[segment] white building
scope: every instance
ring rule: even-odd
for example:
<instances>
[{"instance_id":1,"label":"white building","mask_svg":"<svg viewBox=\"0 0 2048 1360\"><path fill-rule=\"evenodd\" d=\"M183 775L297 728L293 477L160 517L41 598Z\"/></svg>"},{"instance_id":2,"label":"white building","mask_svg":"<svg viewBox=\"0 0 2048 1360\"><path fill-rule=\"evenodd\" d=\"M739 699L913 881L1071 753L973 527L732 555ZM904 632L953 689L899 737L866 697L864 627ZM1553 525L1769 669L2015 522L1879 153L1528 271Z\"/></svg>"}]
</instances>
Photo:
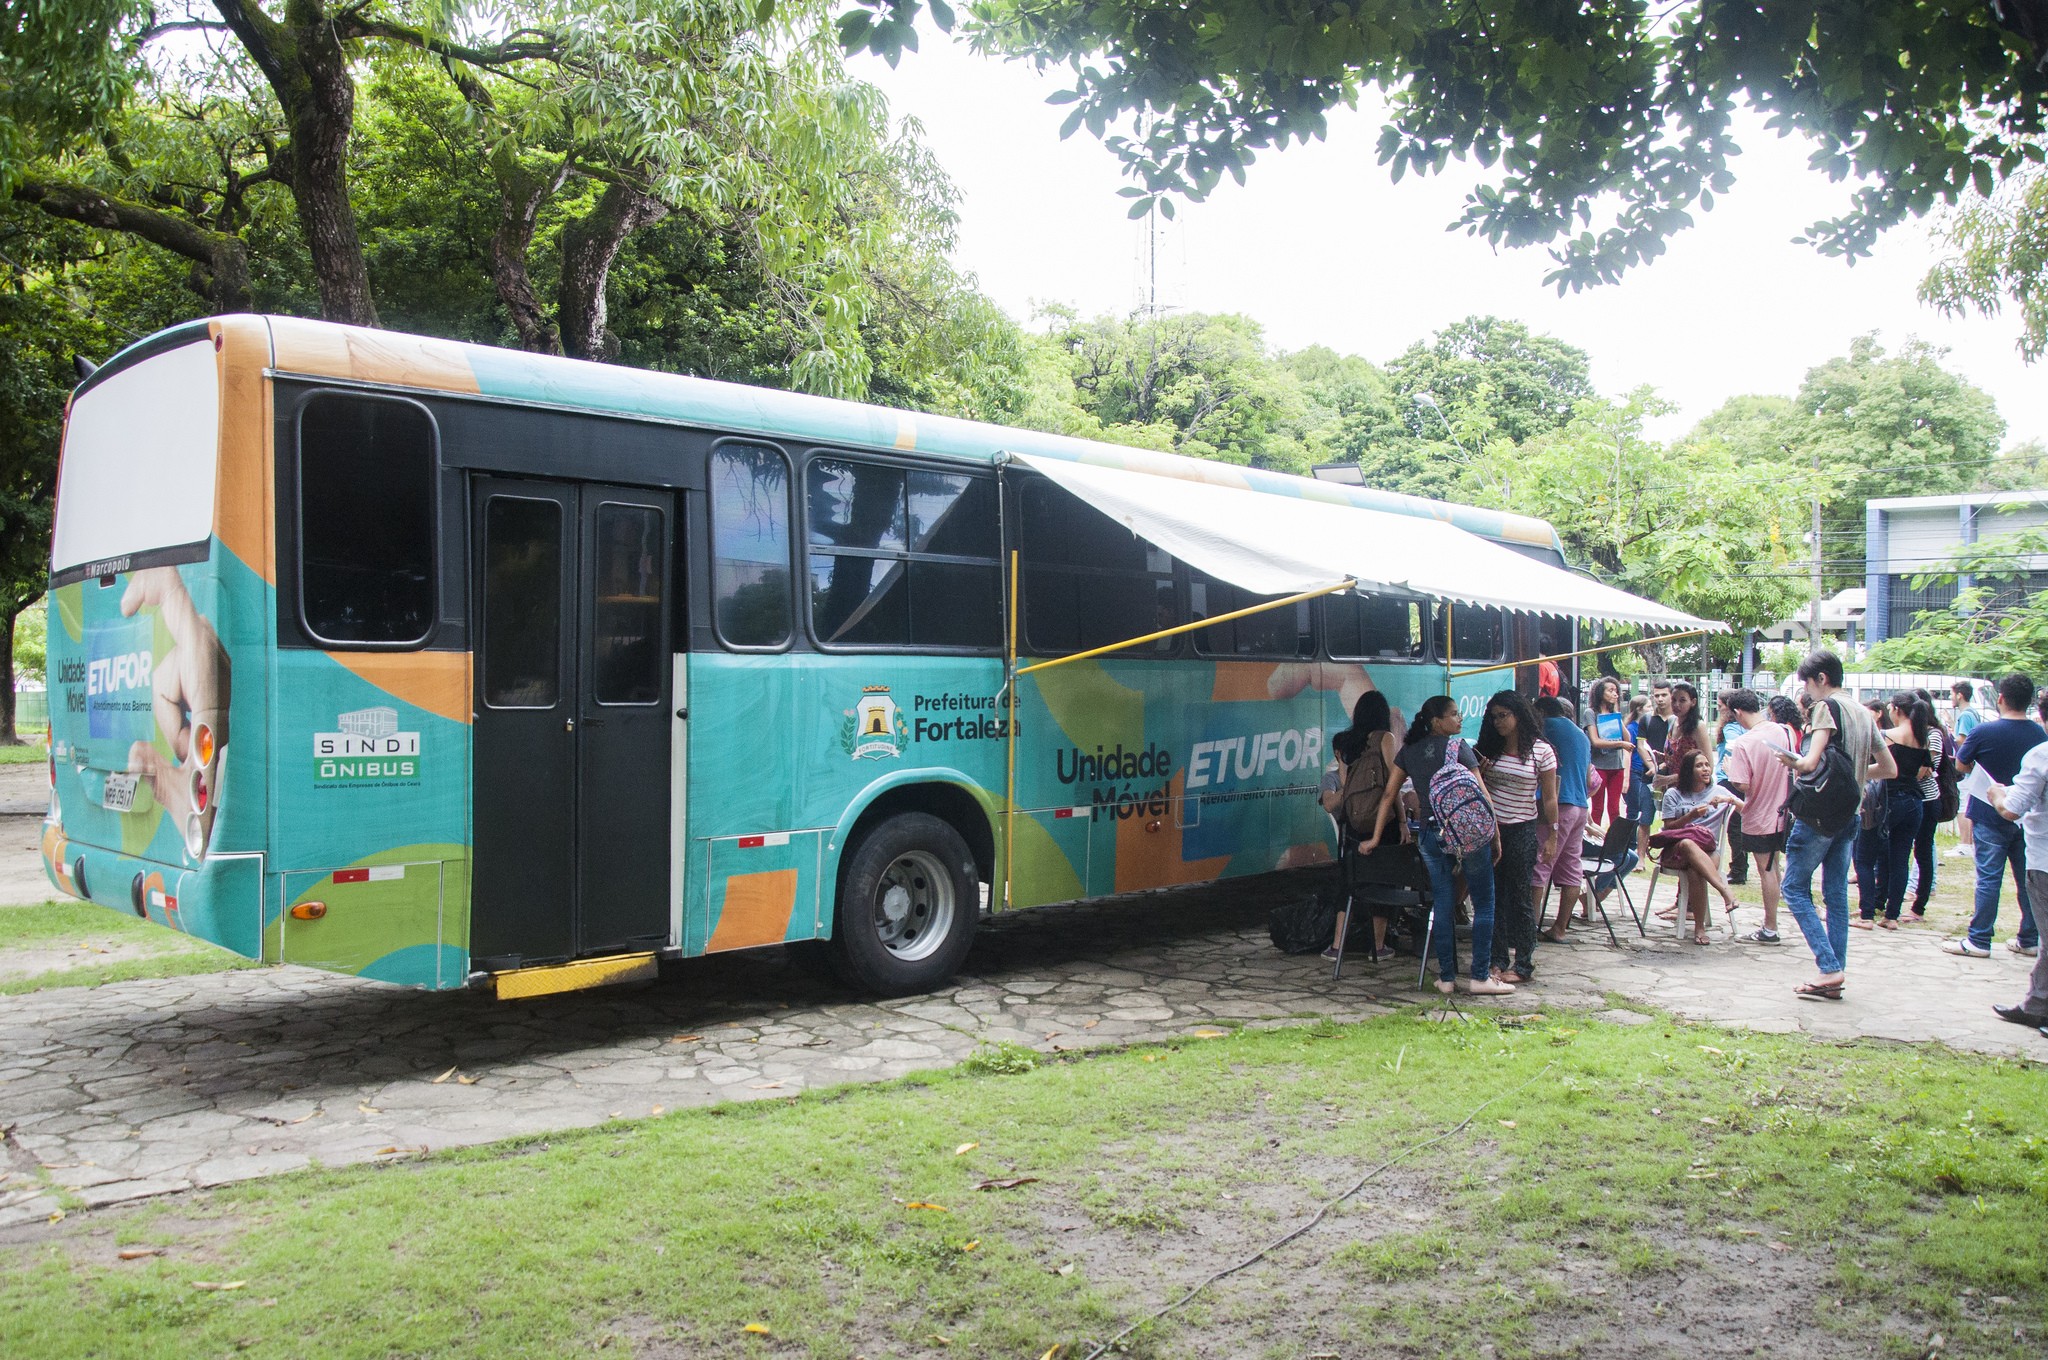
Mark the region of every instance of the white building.
<instances>
[{"instance_id":1,"label":"white building","mask_svg":"<svg viewBox=\"0 0 2048 1360\"><path fill-rule=\"evenodd\" d=\"M2007 533L2028 529L2048 529L2048 489L1876 499L1866 502L1866 591L1865 636L1873 642L1909 631L1915 613L1952 604L1959 590L1972 584L1967 578L1929 585L1926 590L1914 590L1913 577L1939 569L1963 547ZM2017 559L2011 565L2026 572L2021 579L1985 583L1999 588L1991 607L2048 589L2048 556Z\"/></svg>"}]
</instances>

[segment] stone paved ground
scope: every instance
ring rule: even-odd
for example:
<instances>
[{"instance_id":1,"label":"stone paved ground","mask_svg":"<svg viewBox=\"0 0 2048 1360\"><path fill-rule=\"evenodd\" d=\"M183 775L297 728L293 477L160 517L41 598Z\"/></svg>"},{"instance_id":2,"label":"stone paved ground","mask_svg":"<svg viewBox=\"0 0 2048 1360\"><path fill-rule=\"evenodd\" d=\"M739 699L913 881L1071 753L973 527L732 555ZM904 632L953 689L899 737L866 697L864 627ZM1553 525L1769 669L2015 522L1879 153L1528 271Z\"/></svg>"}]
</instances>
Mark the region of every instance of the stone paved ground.
<instances>
[{"instance_id":1,"label":"stone paved ground","mask_svg":"<svg viewBox=\"0 0 2048 1360\"><path fill-rule=\"evenodd\" d=\"M1264 915L1277 889L1268 881L1022 913L985 925L960 980L935 996L877 1003L848 996L770 950L674 964L658 982L506 1005L477 994L426 994L289 967L45 991L0 999L0 1121L8 1163L0 1168L0 1225L40 1219L62 1204L52 1183L91 1207L319 1164L334 1165L556 1130L725 1100L771 1098L810 1088L949 1065L998 1040L1055 1050L1167 1038L1221 1023L1274 1024L1321 1016L1350 1021L1436 998L1417 991L1414 959L1350 965L1340 982L1315 957L1282 957L1267 941ZM1641 940L1624 916L1624 949L1582 928L1571 945L1541 947L1538 983L1491 1007L1581 1009L1631 1023L1637 1013L1610 1005L1614 995L1689 1017L1770 1031L1943 1043L1977 1051L2048 1059L2048 1039L1993 1018L1989 1006L2020 997L2028 963L2001 950L1988 962L1944 956L1932 928L1853 935L1850 998L1841 1004L1798 1002L1790 989L1812 971L1795 933L1780 948L1681 944L1668 929Z\"/></svg>"}]
</instances>

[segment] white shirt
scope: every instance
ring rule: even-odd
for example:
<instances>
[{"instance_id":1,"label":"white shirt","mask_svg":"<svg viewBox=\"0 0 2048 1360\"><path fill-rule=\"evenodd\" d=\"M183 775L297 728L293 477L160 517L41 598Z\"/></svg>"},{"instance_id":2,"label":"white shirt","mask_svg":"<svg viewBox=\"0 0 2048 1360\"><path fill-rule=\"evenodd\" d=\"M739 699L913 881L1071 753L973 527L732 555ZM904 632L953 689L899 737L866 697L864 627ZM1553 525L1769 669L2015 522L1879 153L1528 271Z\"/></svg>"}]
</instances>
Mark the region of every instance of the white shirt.
<instances>
[{"instance_id":1,"label":"white shirt","mask_svg":"<svg viewBox=\"0 0 2048 1360\"><path fill-rule=\"evenodd\" d=\"M2024 757L2019 772L2008 787L2004 805L2007 810L2023 814L2020 819L2029 871L2038 866L2048 871L2048 743L2031 748Z\"/></svg>"}]
</instances>

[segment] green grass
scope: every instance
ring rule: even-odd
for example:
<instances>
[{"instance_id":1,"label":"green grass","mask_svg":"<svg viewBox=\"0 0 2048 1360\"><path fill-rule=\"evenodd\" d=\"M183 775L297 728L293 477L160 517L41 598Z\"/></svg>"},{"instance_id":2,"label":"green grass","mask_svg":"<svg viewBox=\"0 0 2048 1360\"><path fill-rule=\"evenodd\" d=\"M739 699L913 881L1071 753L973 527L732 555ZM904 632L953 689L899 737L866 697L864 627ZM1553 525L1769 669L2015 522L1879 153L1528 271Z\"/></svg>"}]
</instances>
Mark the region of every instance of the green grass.
<instances>
[{"instance_id":1,"label":"green grass","mask_svg":"<svg viewBox=\"0 0 2048 1360\"><path fill-rule=\"evenodd\" d=\"M1130 1340L1131 1355L1303 1353L1295 1333L1306 1300L1346 1354L1544 1354L1567 1326L1632 1335L1625 1288L1676 1298L1690 1271L1684 1244L1778 1241L1791 1249L1756 1268L1761 1291L1786 1287L1777 1263L1807 1262L1821 1293L1775 1333L1819 1330L1903 1353L1941 1330L1950 1355L2036 1358L2048 1305L2048 1093L2039 1067L1924 1048L1842 1046L1680 1025L1545 1024L1512 1031L1391 1017L1315 1038L1302 1031L1252 1032L1127 1053L1001 1065L775 1102L735 1104L377 1167L298 1174L108 1215L80 1215L0 1254L0 1308L11 1354L39 1356L549 1357L588 1353L726 1356L1042 1356L1053 1344L1105 1338L1175 1293L1156 1264L1177 1252L1205 1272L1296 1224L1314 1204L1397 1150L1441 1132L1494 1096L1471 1129L1399 1168L1427 1222L1348 1204L1300 1241ZM121 1265L117 1245L163 1244L167 1256ZM979 1181L1020 1175L1036 1182L977 1192ZM1586 1294L1590 1258L1613 1299ZM1992 1294L2012 1300L2002 1323L1982 1311Z\"/></svg>"},{"instance_id":2,"label":"green grass","mask_svg":"<svg viewBox=\"0 0 2048 1360\"><path fill-rule=\"evenodd\" d=\"M0 976L0 997L62 987L96 986L108 983L209 973L260 966L255 962L187 936L100 905L75 901L53 901L33 906L0 905L0 957L9 949L47 947L88 940L143 946L149 953L68 969L17 976Z\"/></svg>"},{"instance_id":3,"label":"green grass","mask_svg":"<svg viewBox=\"0 0 2048 1360\"><path fill-rule=\"evenodd\" d=\"M38 741L20 745L0 745L0 766L11 765L40 764L47 760L48 748Z\"/></svg>"}]
</instances>

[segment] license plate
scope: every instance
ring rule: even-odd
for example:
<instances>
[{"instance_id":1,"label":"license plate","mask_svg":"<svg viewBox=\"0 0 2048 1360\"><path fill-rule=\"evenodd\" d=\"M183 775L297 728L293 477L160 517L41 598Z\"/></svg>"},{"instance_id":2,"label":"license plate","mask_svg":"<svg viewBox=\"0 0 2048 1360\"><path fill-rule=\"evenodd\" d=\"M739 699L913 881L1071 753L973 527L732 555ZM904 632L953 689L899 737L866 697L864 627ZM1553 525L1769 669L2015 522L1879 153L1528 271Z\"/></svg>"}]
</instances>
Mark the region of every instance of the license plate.
<instances>
[{"instance_id":1,"label":"license plate","mask_svg":"<svg viewBox=\"0 0 2048 1360\"><path fill-rule=\"evenodd\" d=\"M132 810L139 777L132 773L108 773L105 778L102 802L106 809L124 813Z\"/></svg>"}]
</instances>

